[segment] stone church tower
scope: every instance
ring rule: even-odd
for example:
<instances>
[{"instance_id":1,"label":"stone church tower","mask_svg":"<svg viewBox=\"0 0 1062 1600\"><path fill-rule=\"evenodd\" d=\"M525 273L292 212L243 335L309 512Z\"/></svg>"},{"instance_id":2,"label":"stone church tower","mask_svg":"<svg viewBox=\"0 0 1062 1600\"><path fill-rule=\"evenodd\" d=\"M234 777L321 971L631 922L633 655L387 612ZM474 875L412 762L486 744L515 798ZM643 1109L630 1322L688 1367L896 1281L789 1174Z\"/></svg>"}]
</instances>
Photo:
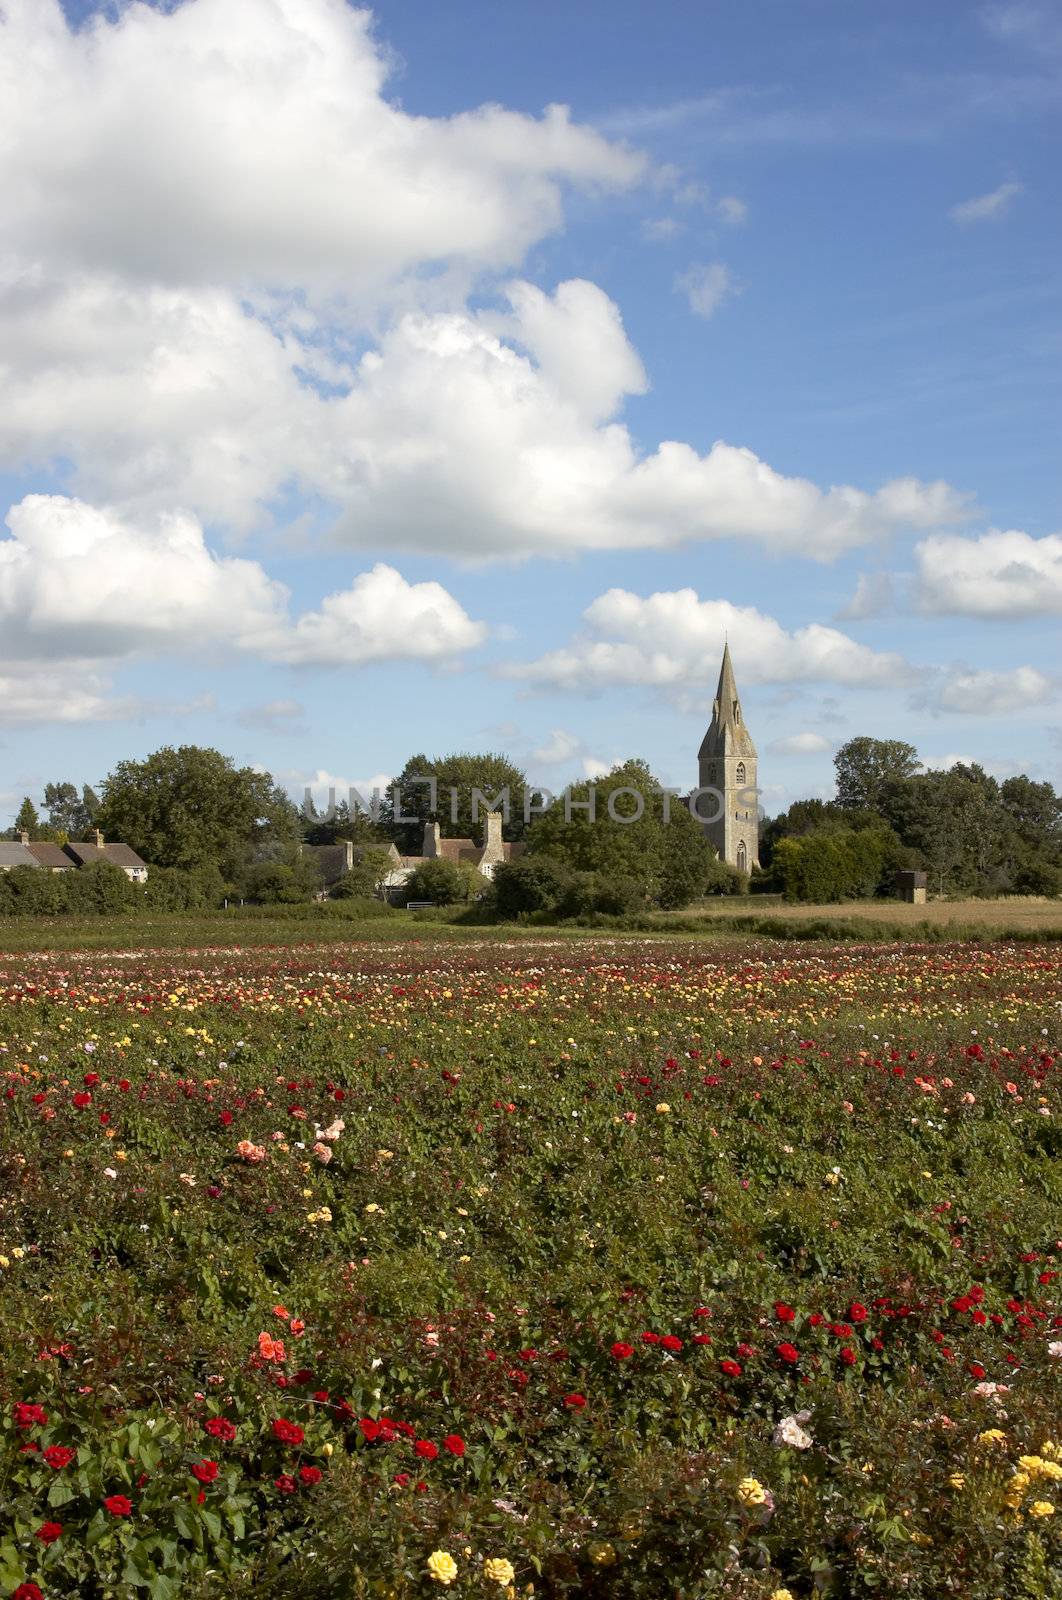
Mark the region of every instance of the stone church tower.
<instances>
[{"instance_id":1,"label":"stone church tower","mask_svg":"<svg viewBox=\"0 0 1062 1600\"><path fill-rule=\"evenodd\" d=\"M697 809L705 818L705 833L721 859L747 873L758 864L758 814L756 749L743 720L728 644L724 650L711 721L699 750L699 787L719 790L722 802L709 794L701 795Z\"/></svg>"}]
</instances>

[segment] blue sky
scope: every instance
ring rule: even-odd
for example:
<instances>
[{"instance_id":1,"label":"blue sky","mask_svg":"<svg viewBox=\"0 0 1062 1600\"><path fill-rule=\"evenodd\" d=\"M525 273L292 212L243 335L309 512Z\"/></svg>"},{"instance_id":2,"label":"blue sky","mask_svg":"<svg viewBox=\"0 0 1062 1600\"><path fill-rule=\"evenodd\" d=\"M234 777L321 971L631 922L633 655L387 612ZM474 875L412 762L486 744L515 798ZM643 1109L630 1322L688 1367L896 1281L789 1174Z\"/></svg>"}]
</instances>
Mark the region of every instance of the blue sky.
<instances>
[{"instance_id":1,"label":"blue sky","mask_svg":"<svg viewBox=\"0 0 1062 1600\"><path fill-rule=\"evenodd\" d=\"M993 770L1062 779L1059 179L1062 22L1054 5L781 4L379 5L371 19L336 0L196 0L161 8L9 0L0 27L0 115L16 135L1 143L0 490L10 532L0 543L0 819L51 778L98 782L116 760L174 742L210 743L290 784L389 775L416 749L502 748L551 785L639 753L670 783L691 783L726 631L756 740L766 809L831 788L832 750L853 733L910 738L928 760L977 759Z\"/></svg>"}]
</instances>

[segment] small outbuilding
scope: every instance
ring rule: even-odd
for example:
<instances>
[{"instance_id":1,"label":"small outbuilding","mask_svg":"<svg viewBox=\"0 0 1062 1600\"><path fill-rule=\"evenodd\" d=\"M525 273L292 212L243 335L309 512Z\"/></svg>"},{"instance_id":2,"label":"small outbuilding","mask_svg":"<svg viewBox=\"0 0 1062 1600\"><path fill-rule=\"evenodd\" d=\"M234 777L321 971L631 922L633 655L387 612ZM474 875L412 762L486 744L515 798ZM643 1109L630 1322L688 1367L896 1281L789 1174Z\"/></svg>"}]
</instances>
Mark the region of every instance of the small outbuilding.
<instances>
[{"instance_id":1,"label":"small outbuilding","mask_svg":"<svg viewBox=\"0 0 1062 1600\"><path fill-rule=\"evenodd\" d=\"M897 898L908 903L925 904L927 899L927 874L923 871L899 871L895 877L895 889Z\"/></svg>"}]
</instances>

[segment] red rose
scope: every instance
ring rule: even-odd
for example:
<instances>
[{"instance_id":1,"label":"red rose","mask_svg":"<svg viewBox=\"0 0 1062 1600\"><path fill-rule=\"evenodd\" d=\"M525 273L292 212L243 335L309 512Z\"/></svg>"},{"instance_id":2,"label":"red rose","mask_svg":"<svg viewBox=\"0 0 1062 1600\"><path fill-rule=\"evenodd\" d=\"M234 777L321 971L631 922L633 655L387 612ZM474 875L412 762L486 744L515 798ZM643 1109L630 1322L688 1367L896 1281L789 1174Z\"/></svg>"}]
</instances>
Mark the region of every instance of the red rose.
<instances>
[{"instance_id":1,"label":"red rose","mask_svg":"<svg viewBox=\"0 0 1062 1600\"><path fill-rule=\"evenodd\" d=\"M47 1426L48 1416L41 1406L35 1403L28 1403L24 1402L15 1404L13 1408L13 1417L16 1427L22 1430L27 1430L35 1426Z\"/></svg>"},{"instance_id":2,"label":"red rose","mask_svg":"<svg viewBox=\"0 0 1062 1600\"><path fill-rule=\"evenodd\" d=\"M406 1473L396 1473L392 1480L396 1485L403 1488L408 1486L410 1481L410 1475Z\"/></svg>"},{"instance_id":3,"label":"red rose","mask_svg":"<svg viewBox=\"0 0 1062 1600\"><path fill-rule=\"evenodd\" d=\"M48 1465L56 1470L60 1470L68 1466L76 1458L76 1452L73 1448L55 1445L48 1448L43 1452L43 1458Z\"/></svg>"},{"instance_id":4,"label":"red rose","mask_svg":"<svg viewBox=\"0 0 1062 1600\"><path fill-rule=\"evenodd\" d=\"M867 1307L859 1302L853 1302L849 1308L849 1318L854 1323L861 1323L866 1320L868 1313Z\"/></svg>"},{"instance_id":5,"label":"red rose","mask_svg":"<svg viewBox=\"0 0 1062 1600\"><path fill-rule=\"evenodd\" d=\"M212 1460L204 1459L192 1465L191 1470L193 1476L201 1483L206 1484L211 1483L217 1478L219 1471L218 1464Z\"/></svg>"},{"instance_id":6,"label":"red rose","mask_svg":"<svg viewBox=\"0 0 1062 1600\"><path fill-rule=\"evenodd\" d=\"M671 1352L675 1352L680 1351L683 1347L683 1341L675 1335L669 1335L663 1337L660 1341L661 1347Z\"/></svg>"},{"instance_id":7,"label":"red rose","mask_svg":"<svg viewBox=\"0 0 1062 1600\"><path fill-rule=\"evenodd\" d=\"M611 1347L611 1353L614 1358L618 1360L623 1360L629 1358L634 1352L634 1347L627 1343L621 1341L613 1343Z\"/></svg>"},{"instance_id":8,"label":"red rose","mask_svg":"<svg viewBox=\"0 0 1062 1600\"><path fill-rule=\"evenodd\" d=\"M274 1485L282 1494L291 1494L296 1492L297 1486L295 1479L290 1474L282 1474L274 1480Z\"/></svg>"},{"instance_id":9,"label":"red rose","mask_svg":"<svg viewBox=\"0 0 1062 1600\"><path fill-rule=\"evenodd\" d=\"M581 1409L585 1407L587 1403L585 1396L579 1393L573 1393L565 1396L564 1401L565 1406L574 1409Z\"/></svg>"},{"instance_id":10,"label":"red rose","mask_svg":"<svg viewBox=\"0 0 1062 1600\"><path fill-rule=\"evenodd\" d=\"M211 1436L227 1442L234 1442L237 1432L235 1425L228 1419L221 1417L213 1417L205 1420L204 1428Z\"/></svg>"},{"instance_id":11,"label":"red rose","mask_svg":"<svg viewBox=\"0 0 1062 1600\"><path fill-rule=\"evenodd\" d=\"M42 1524L36 1533L36 1538L45 1545L49 1545L56 1541L62 1534L63 1530L62 1525L56 1522L49 1521Z\"/></svg>"},{"instance_id":12,"label":"red rose","mask_svg":"<svg viewBox=\"0 0 1062 1600\"><path fill-rule=\"evenodd\" d=\"M422 1439L415 1442L414 1449L416 1454L420 1457L427 1460L432 1460L436 1458L439 1452L438 1446L431 1441Z\"/></svg>"},{"instance_id":13,"label":"red rose","mask_svg":"<svg viewBox=\"0 0 1062 1600\"><path fill-rule=\"evenodd\" d=\"M272 1423L272 1431L274 1438L281 1442L292 1445L300 1445L304 1439L304 1430L300 1426L280 1417Z\"/></svg>"},{"instance_id":14,"label":"red rose","mask_svg":"<svg viewBox=\"0 0 1062 1600\"><path fill-rule=\"evenodd\" d=\"M448 1452L454 1456L459 1458L464 1455L466 1448L465 1442L461 1436L451 1433L446 1436L443 1441L444 1447Z\"/></svg>"},{"instance_id":15,"label":"red rose","mask_svg":"<svg viewBox=\"0 0 1062 1600\"><path fill-rule=\"evenodd\" d=\"M655 1344L660 1342L660 1336L654 1332L650 1331L646 1331L641 1334L641 1342L648 1344Z\"/></svg>"},{"instance_id":16,"label":"red rose","mask_svg":"<svg viewBox=\"0 0 1062 1600\"><path fill-rule=\"evenodd\" d=\"M361 1418L358 1424L360 1431L367 1442L374 1442L381 1432L380 1424L372 1418Z\"/></svg>"},{"instance_id":17,"label":"red rose","mask_svg":"<svg viewBox=\"0 0 1062 1600\"><path fill-rule=\"evenodd\" d=\"M133 1508L131 1501L124 1495L117 1494L107 1497L103 1502L107 1511L114 1517L123 1517L131 1515Z\"/></svg>"},{"instance_id":18,"label":"red rose","mask_svg":"<svg viewBox=\"0 0 1062 1600\"><path fill-rule=\"evenodd\" d=\"M697 1334L693 1336L693 1342L698 1345L711 1345L713 1341L711 1336L706 1334Z\"/></svg>"},{"instance_id":19,"label":"red rose","mask_svg":"<svg viewBox=\"0 0 1062 1600\"><path fill-rule=\"evenodd\" d=\"M219 1112L219 1124L224 1127L230 1126L233 1121L233 1112L226 1110Z\"/></svg>"},{"instance_id":20,"label":"red rose","mask_svg":"<svg viewBox=\"0 0 1062 1600\"><path fill-rule=\"evenodd\" d=\"M986 1377L986 1369L979 1362L973 1361L968 1364L968 1372L976 1379L981 1380Z\"/></svg>"},{"instance_id":21,"label":"red rose","mask_svg":"<svg viewBox=\"0 0 1062 1600\"><path fill-rule=\"evenodd\" d=\"M727 1376L736 1377L741 1375L742 1369L739 1363L730 1359L724 1359L720 1364L720 1368Z\"/></svg>"},{"instance_id":22,"label":"red rose","mask_svg":"<svg viewBox=\"0 0 1062 1600\"><path fill-rule=\"evenodd\" d=\"M76 1108L83 1109L89 1106L92 1102L92 1097L91 1093L85 1092L77 1092L72 1097L72 1103Z\"/></svg>"},{"instance_id":23,"label":"red rose","mask_svg":"<svg viewBox=\"0 0 1062 1600\"><path fill-rule=\"evenodd\" d=\"M28 1581L19 1585L12 1593L11 1600L44 1600L42 1591L35 1582Z\"/></svg>"},{"instance_id":24,"label":"red rose","mask_svg":"<svg viewBox=\"0 0 1062 1600\"><path fill-rule=\"evenodd\" d=\"M777 1302L774 1307L776 1317L779 1321L786 1322L792 1322L795 1318L795 1310L790 1306L783 1302Z\"/></svg>"},{"instance_id":25,"label":"red rose","mask_svg":"<svg viewBox=\"0 0 1062 1600\"><path fill-rule=\"evenodd\" d=\"M793 1365L797 1364L800 1358L799 1351L790 1343L786 1342L777 1345L777 1353L782 1360L788 1364Z\"/></svg>"},{"instance_id":26,"label":"red rose","mask_svg":"<svg viewBox=\"0 0 1062 1600\"><path fill-rule=\"evenodd\" d=\"M302 1483L307 1486L313 1486L319 1483L322 1477L322 1473L320 1469L314 1466L305 1465L299 1468L299 1477Z\"/></svg>"},{"instance_id":27,"label":"red rose","mask_svg":"<svg viewBox=\"0 0 1062 1600\"><path fill-rule=\"evenodd\" d=\"M856 1352L850 1347L847 1346L841 1350L841 1359L843 1363L851 1367L855 1364L857 1359Z\"/></svg>"}]
</instances>

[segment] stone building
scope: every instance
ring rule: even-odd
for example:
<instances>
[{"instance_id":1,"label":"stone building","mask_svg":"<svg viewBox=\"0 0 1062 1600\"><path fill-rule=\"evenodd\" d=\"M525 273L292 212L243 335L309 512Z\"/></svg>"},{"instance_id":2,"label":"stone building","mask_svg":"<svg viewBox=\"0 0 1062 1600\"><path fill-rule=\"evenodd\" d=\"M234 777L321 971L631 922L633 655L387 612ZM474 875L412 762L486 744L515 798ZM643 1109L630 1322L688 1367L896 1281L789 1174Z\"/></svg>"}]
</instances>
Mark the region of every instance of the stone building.
<instances>
[{"instance_id":1,"label":"stone building","mask_svg":"<svg viewBox=\"0 0 1062 1600\"><path fill-rule=\"evenodd\" d=\"M699 750L699 785L702 790L717 790L719 795L701 794L697 808L702 816L705 833L721 859L747 874L758 864L758 838L757 753L742 714L728 643L724 649L711 720Z\"/></svg>"}]
</instances>

